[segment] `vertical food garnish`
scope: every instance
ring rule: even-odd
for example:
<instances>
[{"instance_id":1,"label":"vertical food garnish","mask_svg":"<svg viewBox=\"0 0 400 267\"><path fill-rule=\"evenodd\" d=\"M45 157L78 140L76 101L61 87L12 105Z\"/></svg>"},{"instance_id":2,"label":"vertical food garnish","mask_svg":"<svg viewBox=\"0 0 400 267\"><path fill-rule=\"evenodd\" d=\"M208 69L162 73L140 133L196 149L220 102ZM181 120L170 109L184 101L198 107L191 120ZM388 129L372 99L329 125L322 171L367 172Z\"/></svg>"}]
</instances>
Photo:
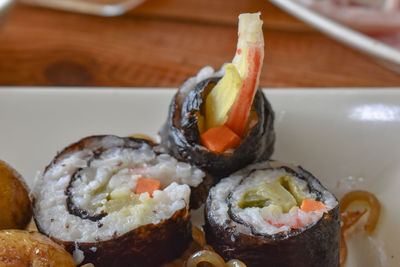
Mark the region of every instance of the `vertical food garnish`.
<instances>
[{"instance_id":1,"label":"vertical food garnish","mask_svg":"<svg viewBox=\"0 0 400 267\"><path fill-rule=\"evenodd\" d=\"M208 65L200 70L197 75L188 79L178 90L171 102L166 123L160 131L161 145L173 156L184 161L188 161L211 174L217 179L224 177L252 163L267 160L273 152L275 139L274 124L274 113L269 102L258 85L263 61L264 47L262 28L263 23L260 19L260 13L240 14L239 19L238 41L236 53L231 63L225 64L218 72Z\"/></svg>"},{"instance_id":2,"label":"vertical food garnish","mask_svg":"<svg viewBox=\"0 0 400 267\"><path fill-rule=\"evenodd\" d=\"M254 98L254 96L258 86L261 69L262 62L263 58L263 50L264 46L259 43L249 43L248 65L248 69L246 75L243 80L243 83L240 89L239 94L236 98L235 102L231 108L229 112L228 119L226 125L234 131L240 136L243 134Z\"/></svg>"},{"instance_id":3,"label":"vertical food garnish","mask_svg":"<svg viewBox=\"0 0 400 267\"><path fill-rule=\"evenodd\" d=\"M208 131L218 132L221 134L228 130L224 126L234 133L240 138L242 138L246 127L256 91L257 91L264 54L264 43L262 29L262 22L259 17L260 13L242 14L239 17L238 41L236 53L233 61L225 66L225 74L219 81L207 96L205 102L205 120L206 132L201 135L202 144L214 152L225 152L220 150L221 147L228 149L235 149L241 142L233 142L222 145L216 144L213 135L208 134ZM223 135L219 138L219 142L223 142Z\"/></svg>"},{"instance_id":4,"label":"vertical food garnish","mask_svg":"<svg viewBox=\"0 0 400 267\"><path fill-rule=\"evenodd\" d=\"M235 101L243 82L241 77L236 67L231 63L225 64L225 73L224 75L206 97L206 101L205 116L206 120L205 123L206 129L209 129L223 125L227 120L229 111Z\"/></svg>"}]
</instances>

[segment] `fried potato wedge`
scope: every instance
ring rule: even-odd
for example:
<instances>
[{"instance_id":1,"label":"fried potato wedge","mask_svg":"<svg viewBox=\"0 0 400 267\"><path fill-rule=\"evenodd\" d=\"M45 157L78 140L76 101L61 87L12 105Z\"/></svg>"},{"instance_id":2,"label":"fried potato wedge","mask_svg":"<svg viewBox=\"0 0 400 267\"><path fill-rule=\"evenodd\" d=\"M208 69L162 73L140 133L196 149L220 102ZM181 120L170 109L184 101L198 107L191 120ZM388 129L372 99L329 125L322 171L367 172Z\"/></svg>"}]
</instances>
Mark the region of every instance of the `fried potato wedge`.
<instances>
[{"instance_id":1,"label":"fried potato wedge","mask_svg":"<svg viewBox=\"0 0 400 267\"><path fill-rule=\"evenodd\" d=\"M0 264L6 264L4 266L12 267L33 266L49 266L53 267L60 266L67 267L72 266L76 266L71 255L61 246L57 244L47 237L37 232L21 230L0 230Z\"/></svg>"},{"instance_id":2,"label":"fried potato wedge","mask_svg":"<svg viewBox=\"0 0 400 267\"><path fill-rule=\"evenodd\" d=\"M24 229L30 221L32 216L32 209L27 187L24 182L22 176L8 164L0 160L0 211L1 209L0 218L0 229Z\"/></svg>"}]
</instances>

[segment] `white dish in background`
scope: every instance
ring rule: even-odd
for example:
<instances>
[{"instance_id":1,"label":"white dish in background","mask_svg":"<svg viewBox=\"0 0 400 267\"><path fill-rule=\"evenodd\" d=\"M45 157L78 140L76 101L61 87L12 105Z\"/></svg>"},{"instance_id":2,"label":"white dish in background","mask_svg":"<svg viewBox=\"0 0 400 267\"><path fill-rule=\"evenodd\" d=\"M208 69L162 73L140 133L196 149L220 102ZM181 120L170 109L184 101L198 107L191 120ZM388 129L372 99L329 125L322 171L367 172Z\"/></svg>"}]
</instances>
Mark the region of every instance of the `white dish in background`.
<instances>
[{"instance_id":1,"label":"white dish in background","mask_svg":"<svg viewBox=\"0 0 400 267\"><path fill-rule=\"evenodd\" d=\"M9 13L12 8L12 7L16 1L14 0L0 0L0 26L6 18L6 17Z\"/></svg>"},{"instance_id":2,"label":"white dish in background","mask_svg":"<svg viewBox=\"0 0 400 267\"><path fill-rule=\"evenodd\" d=\"M268 0L284 10L294 16L313 27L335 39L371 56L379 63L383 66L399 73L400 73L400 50L386 44L357 31L353 30L348 27L338 23L312 10L293 0Z\"/></svg>"},{"instance_id":3,"label":"white dish in background","mask_svg":"<svg viewBox=\"0 0 400 267\"><path fill-rule=\"evenodd\" d=\"M276 113L275 125L277 137L276 148L272 158L299 164L314 174L332 191L340 198L344 192L354 189L363 189L373 192L382 202L382 215L375 233L370 239L361 231L353 236L349 242L349 255L347 267L366 266L400 266L399 246L400 236L397 229L400 224L400 209L398 204L400 197L400 89L376 89L331 89L311 90L303 89L269 90L265 91ZM95 89L49 88L45 89L33 88L1 88L0 93L0 159L5 160L20 172L31 186L34 177L38 171L42 171L59 150L85 136L97 134L113 134L125 136L135 133L143 133L155 137L159 128L166 119L168 106L174 90L158 89Z\"/></svg>"},{"instance_id":4,"label":"white dish in background","mask_svg":"<svg viewBox=\"0 0 400 267\"><path fill-rule=\"evenodd\" d=\"M68 11L94 15L108 17L112 17L121 15L134 8L146 0L50 0L20 0L24 3L32 5L63 10Z\"/></svg>"}]
</instances>

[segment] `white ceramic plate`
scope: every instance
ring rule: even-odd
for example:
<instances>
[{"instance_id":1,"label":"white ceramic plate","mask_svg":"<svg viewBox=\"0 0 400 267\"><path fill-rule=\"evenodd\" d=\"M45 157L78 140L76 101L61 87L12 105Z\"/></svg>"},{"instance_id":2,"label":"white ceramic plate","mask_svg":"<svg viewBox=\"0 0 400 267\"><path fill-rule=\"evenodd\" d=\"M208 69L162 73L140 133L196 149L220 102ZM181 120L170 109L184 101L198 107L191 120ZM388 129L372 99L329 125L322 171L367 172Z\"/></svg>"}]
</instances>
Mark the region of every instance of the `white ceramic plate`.
<instances>
[{"instance_id":1,"label":"white ceramic plate","mask_svg":"<svg viewBox=\"0 0 400 267\"><path fill-rule=\"evenodd\" d=\"M376 194L383 204L382 216L375 234L368 239L362 231L352 235L349 247L348 267L363 266L400 266L400 236L397 229L400 224L400 123L400 89L384 89L374 89L266 90L266 95L270 100L276 113L276 131L277 135L276 150L272 158L299 164L313 173L332 191L340 198L346 191L354 189L366 189ZM22 174L30 186L36 173L43 170L59 150L85 136L96 134L114 134L124 136L136 133L143 133L155 137L159 128L166 118L167 109L174 90L160 89L77 89L1 88L0 93L0 158L8 162Z\"/></svg>"},{"instance_id":2,"label":"white ceramic plate","mask_svg":"<svg viewBox=\"0 0 400 267\"><path fill-rule=\"evenodd\" d=\"M400 73L400 50L394 48L359 32L351 29L341 24L335 22L325 17L293 0L268 0L278 6L287 12L313 27L335 39L371 56L379 63L392 70Z\"/></svg>"},{"instance_id":3,"label":"white ceramic plate","mask_svg":"<svg viewBox=\"0 0 400 267\"><path fill-rule=\"evenodd\" d=\"M23 3L62 10L81 13L101 16L108 17L118 16L123 14L137 6L145 0L54 0L50 1L46 0L21 0Z\"/></svg>"}]
</instances>

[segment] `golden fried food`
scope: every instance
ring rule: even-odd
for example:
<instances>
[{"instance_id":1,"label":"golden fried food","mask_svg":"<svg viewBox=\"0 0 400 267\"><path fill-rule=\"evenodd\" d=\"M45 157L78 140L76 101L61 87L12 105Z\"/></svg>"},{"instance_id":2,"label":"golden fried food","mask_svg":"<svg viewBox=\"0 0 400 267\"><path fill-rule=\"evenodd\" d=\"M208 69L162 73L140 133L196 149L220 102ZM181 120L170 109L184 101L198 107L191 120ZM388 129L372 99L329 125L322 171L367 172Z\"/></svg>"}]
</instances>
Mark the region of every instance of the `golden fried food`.
<instances>
[{"instance_id":1,"label":"golden fried food","mask_svg":"<svg viewBox=\"0 0 400 267\"><path fill-rule=\"evenodd\" d=\"M47 237L37 232L33 232L22 230L0 230L0 265L4 264L9 267L18 266L18 267L29 266L64 266L62 267L76 266L71 255L63 249L64 248L57 244Z\"/></svg>"},{"instance_id":2,"label":"golden fried food","mask_svg":"<svg viewBox=\"0 0 400 267\"><path fill-rule=\"evenodd\" d=\"M0 229L24 229L30 221L32 216L32 209L27 188L23 181L22 177L19 173L6 163L0 160L0 212Z\"/></svg>"}]
</instances>

